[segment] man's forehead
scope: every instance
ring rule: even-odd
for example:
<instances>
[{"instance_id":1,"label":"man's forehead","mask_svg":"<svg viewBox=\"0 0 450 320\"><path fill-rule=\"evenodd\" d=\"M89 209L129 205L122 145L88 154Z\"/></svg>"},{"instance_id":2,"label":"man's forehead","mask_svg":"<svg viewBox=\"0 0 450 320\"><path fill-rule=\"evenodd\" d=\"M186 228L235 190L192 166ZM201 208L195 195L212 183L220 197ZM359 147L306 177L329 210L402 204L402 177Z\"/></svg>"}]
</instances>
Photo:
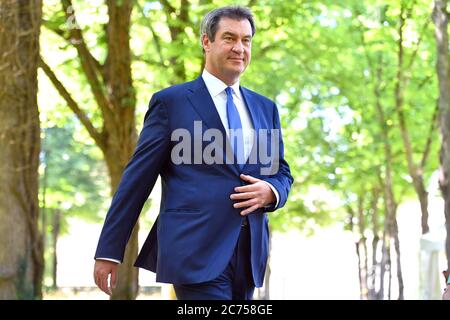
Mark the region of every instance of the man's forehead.
<instances>
[{"instance_id":1,"label":"man's forehead","mask_svg":"<svg viewBox=\"0 0 450 320\"><path fill-rule=\"evenodd\" d=\"M220 18L218 31L222 33L228 32L234 34L238 32L247 35L252 36L252 30L250 22L246 19L238 20L224 17L225 18Z\"/></svg>"}]
</instances>

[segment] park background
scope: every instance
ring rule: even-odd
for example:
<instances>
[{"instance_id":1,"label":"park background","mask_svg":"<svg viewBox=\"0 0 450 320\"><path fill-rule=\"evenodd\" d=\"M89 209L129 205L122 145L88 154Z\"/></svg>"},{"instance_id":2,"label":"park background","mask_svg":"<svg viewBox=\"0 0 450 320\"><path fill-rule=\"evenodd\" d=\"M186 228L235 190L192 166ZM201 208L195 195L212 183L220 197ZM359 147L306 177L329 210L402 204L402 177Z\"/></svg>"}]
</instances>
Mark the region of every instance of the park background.
<instances>
[{"instance_id":1,"label":"park background","mask_svg":"<svg viewBox=\"0 0 450 320\"><path fill-rule=\"evenodd\" d=\"M265 287L255 293L256 299L440 299L445 282L441 272L447 269L450 246L446 240L450 222L450 194L450 119L448 33L448 4L446 0L341 0L264 0L260 1L166 0L154 1L132 0L0 0L0 299L108 299L94 285L92 277L94 252L105 214L123 170L133 151L151 95L170 85L191 80L200 75L204 62L200 45L199 24L204 14L218 6L236 4L248 6L254 11L257 31L252 43L252 62L241 78L241 84L270 98L277 103L282 123L286 157L295 180L286 207L270 214L271 252ZM132 235L113 299L173 299L170 286L155 283L154 274L131 267L136 253L157 215L160 195L158 181L142 212L139 227Z\"/></svg>"}]
</instances>

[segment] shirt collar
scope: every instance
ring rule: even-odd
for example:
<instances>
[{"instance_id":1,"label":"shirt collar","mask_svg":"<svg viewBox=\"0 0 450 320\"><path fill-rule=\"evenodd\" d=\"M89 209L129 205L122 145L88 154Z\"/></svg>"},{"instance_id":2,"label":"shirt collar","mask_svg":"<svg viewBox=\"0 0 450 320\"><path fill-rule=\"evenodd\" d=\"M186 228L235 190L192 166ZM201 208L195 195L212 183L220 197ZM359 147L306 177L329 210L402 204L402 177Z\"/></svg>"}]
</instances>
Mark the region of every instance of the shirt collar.
<instances>
[{"instance_id":1,"label":"shirt collar","mask_svg":"<svg viewBox=\"0 0 450 320\"><path fill-rule=\"evenodd\" d=\"M202 77L212 97L216 97L219 94L223 92L228 86L221 80L216 77L210 73L205 68L202 73ZM236 95L241 101L242 99L240 92L240 83L238 79L231 87Z\"/></svg>"}]
</instances>

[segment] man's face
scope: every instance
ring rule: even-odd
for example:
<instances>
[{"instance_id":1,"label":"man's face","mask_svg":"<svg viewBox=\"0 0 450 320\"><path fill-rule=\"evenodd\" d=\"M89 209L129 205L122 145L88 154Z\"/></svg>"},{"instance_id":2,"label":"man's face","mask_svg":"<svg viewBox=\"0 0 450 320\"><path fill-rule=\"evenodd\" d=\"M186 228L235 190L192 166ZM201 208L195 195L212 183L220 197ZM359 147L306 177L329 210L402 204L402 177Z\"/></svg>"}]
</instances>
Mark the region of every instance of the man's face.
<instances>
[{"instance_id":1,"label":"man's face","mask_svg":"<svg viewBox=\"0 0 450 320\"><path fill-rule=\"evenodd\" d=\"M251 59L251 51L252 31L250 22L246 19L240 21L227 18L221 18L218 25L218 29L216 33L214 41L212 41L205 35L203 35L202 42L206 57L206 62L205 66L208 71L215 76L223 81L228 85L235 83L239 78L240 74L244 72Z\"/></svg>"}]
</instances>

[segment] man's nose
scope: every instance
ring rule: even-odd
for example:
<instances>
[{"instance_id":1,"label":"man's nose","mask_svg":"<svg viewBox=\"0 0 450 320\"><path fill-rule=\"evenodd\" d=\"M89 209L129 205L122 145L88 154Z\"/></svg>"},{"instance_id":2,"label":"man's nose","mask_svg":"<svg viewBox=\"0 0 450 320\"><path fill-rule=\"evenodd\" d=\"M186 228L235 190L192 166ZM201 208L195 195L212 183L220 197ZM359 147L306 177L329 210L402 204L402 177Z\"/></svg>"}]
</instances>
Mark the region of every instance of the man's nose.
<instances>
[{"instance_id":1,"label":"man's nose","mask_svg":"<svg viewBox=\"0 0 450 320\"><path fill-rule=\"evenodd\" d=\"M232 50L235 52L240 54L243 53L244 49L244 48L241 41L237 41L235 45L234 45Z\"/></svg>"}]
</instances>

